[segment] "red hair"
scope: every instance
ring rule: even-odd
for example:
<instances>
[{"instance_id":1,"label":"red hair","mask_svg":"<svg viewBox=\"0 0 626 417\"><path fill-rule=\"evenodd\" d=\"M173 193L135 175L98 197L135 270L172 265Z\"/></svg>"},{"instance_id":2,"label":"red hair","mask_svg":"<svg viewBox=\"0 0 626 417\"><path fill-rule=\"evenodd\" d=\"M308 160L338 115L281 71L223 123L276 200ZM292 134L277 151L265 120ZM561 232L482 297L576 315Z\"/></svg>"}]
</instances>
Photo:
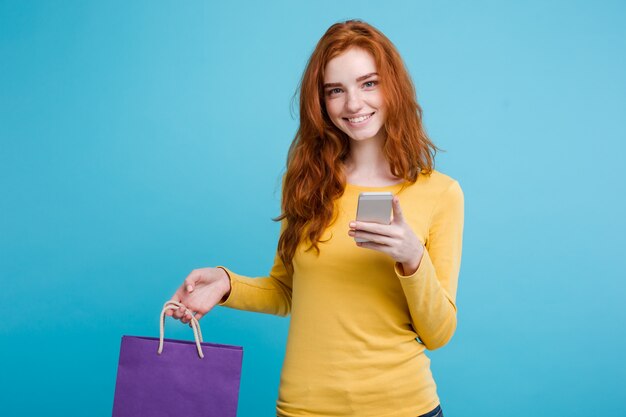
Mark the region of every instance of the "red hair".
<instances>
[{"instance_id":1,"label":"red hair","mask_svg":"<svg viewBox=\"0 0 626 417\"><path fill-rule=\"evenodd\" d=\"M436 148L427 136L422 124L422 111L417 102L414 85L399 53L387 37L369 24L355 19L332 25L319 41L308 62L300 83L300 125L288 152L286 173L283 180L282 201L282 214L274 220L278 221L286 219L286 226L281 234L278 245L278 253L285 265L290 266L297 247L304 240L319 253L318 244L324 231L334 221L334 201L343 195L346 180L342 165L350 150L349 137L334 125L326 112L323 86L325 65L332 59L353 47L359 47L367 51L374 57L387 111L387 117L384 127L386 134L383 152L389 164L393 175L413 184L420 173L428 174L432 172Z\"/></svg>"}]
</instances>

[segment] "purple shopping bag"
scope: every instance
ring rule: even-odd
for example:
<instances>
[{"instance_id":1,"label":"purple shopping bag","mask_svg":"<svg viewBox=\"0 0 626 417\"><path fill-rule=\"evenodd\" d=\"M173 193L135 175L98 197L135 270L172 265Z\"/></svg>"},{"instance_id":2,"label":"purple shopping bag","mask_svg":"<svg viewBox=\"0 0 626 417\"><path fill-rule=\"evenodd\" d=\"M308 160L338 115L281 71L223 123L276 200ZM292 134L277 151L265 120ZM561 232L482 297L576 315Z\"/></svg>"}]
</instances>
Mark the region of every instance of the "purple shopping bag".
<instances>
[{"instance_id":1,"label":"purple shopping bag","mask_svg":"<svg viewBox=\"0 0 626 417\"><path fill-rule=\"evenodd\" d=\"M203 343L199 324L194 317L191 322L194 333L195 341L187 341L164 339L164 323L166 309L177 309L182 304L170 301L165 304L160 316L160 338L129 336L122 336L113 408L113 417L168 417L173 416L196 417L236 417L243 353L243 347L207 343Z\"/></svg>"}]
</instances>

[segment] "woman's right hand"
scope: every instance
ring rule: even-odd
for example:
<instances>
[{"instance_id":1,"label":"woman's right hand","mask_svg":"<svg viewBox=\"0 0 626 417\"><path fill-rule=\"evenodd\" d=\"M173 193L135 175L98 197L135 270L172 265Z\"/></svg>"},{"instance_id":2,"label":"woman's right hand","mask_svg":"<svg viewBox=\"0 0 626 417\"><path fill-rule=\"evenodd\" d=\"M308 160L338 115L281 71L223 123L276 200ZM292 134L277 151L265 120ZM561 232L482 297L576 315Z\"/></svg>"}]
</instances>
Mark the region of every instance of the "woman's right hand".
<instances>
[{"instance_id":1,"label":"woman's right hand","mask_svg":"<svg viewBox=\"0 0 626 417\"><path fill-rule=\"evenodd\" d=\"M194 269L187 277L175 293L171 299L181 303L194 313L194 317L199 320L213 308L230 294L230 278L224 269L220 268L209 268ZM166 314L180 320L184 323L190 323L191 315L182 307L177 310L168 310Z\"/></svg>"}]
</instances>

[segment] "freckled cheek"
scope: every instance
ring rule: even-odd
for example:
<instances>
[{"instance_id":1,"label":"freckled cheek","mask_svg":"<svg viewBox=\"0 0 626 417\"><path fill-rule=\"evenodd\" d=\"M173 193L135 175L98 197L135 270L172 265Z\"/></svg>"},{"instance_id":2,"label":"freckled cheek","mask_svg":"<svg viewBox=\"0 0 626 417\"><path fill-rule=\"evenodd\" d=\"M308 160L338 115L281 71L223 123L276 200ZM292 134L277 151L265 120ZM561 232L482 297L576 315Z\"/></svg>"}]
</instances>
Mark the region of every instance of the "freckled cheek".
<instances>
[{"instance_id":1,"label":"freckled cheek","mask_svg":"<svg viewBox=\"0 0 626 417\"><path fill-rule=\"evenodd\" d=\"M386 120L387 116L387 110L383 101L381 100L378 104L377 102L376 108L378 109L378 113L380 118L383 122L383 124Z\"/></svg>"},{"instance_id":2,"label":"freckled cheek","mask_svg":"<svg viewBox=\"0 0 626 417\"><path fill-rule=\"evenodd\" d=\"M371 98L371 105L376 108L381 112L384 113L385 111L385 106L383 97L379 94L378 94Z\"/></svg>"},{"instance_id":3,"label":"freckled cheek","mask_svg":"<svg viewBox=\"0 0 626 417\"><path fill-rule=\"evenodd\" d=\"M333 122L337 123L339 122L341 117L340 117L342 109L342 107L340 103L337 102L340 100L331 100L333 101L328 101L326 105L327 111L330 117L333 121Z\"/></svg>"}]
</instances>

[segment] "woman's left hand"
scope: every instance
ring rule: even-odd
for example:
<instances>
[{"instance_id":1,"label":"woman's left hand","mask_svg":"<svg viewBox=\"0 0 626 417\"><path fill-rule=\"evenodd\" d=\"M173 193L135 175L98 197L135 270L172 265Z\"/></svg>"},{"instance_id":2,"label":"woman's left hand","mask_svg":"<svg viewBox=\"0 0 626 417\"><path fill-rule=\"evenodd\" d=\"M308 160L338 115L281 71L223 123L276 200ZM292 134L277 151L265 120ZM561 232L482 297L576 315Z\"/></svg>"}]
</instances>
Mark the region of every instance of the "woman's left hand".
<instances>
[{"instance_id":1,"label":"woman's left hand","mask_svg":"<svg viewBox=\"0 0 626 417\"><path fill-rule=\"evenodd\" d=\"M388 254L397 262L401 265L404 275L412 275L418 268L424 252L424 246L410 227L405 221L403 216L398 197L394 196L392 201L393 219L389 225L380 224L371 222L353 221L349 223L350 229L348 233L351 237L367 239L368 242L356 243L358 246L375 250Z\"/></svg>"}]
</instances>

